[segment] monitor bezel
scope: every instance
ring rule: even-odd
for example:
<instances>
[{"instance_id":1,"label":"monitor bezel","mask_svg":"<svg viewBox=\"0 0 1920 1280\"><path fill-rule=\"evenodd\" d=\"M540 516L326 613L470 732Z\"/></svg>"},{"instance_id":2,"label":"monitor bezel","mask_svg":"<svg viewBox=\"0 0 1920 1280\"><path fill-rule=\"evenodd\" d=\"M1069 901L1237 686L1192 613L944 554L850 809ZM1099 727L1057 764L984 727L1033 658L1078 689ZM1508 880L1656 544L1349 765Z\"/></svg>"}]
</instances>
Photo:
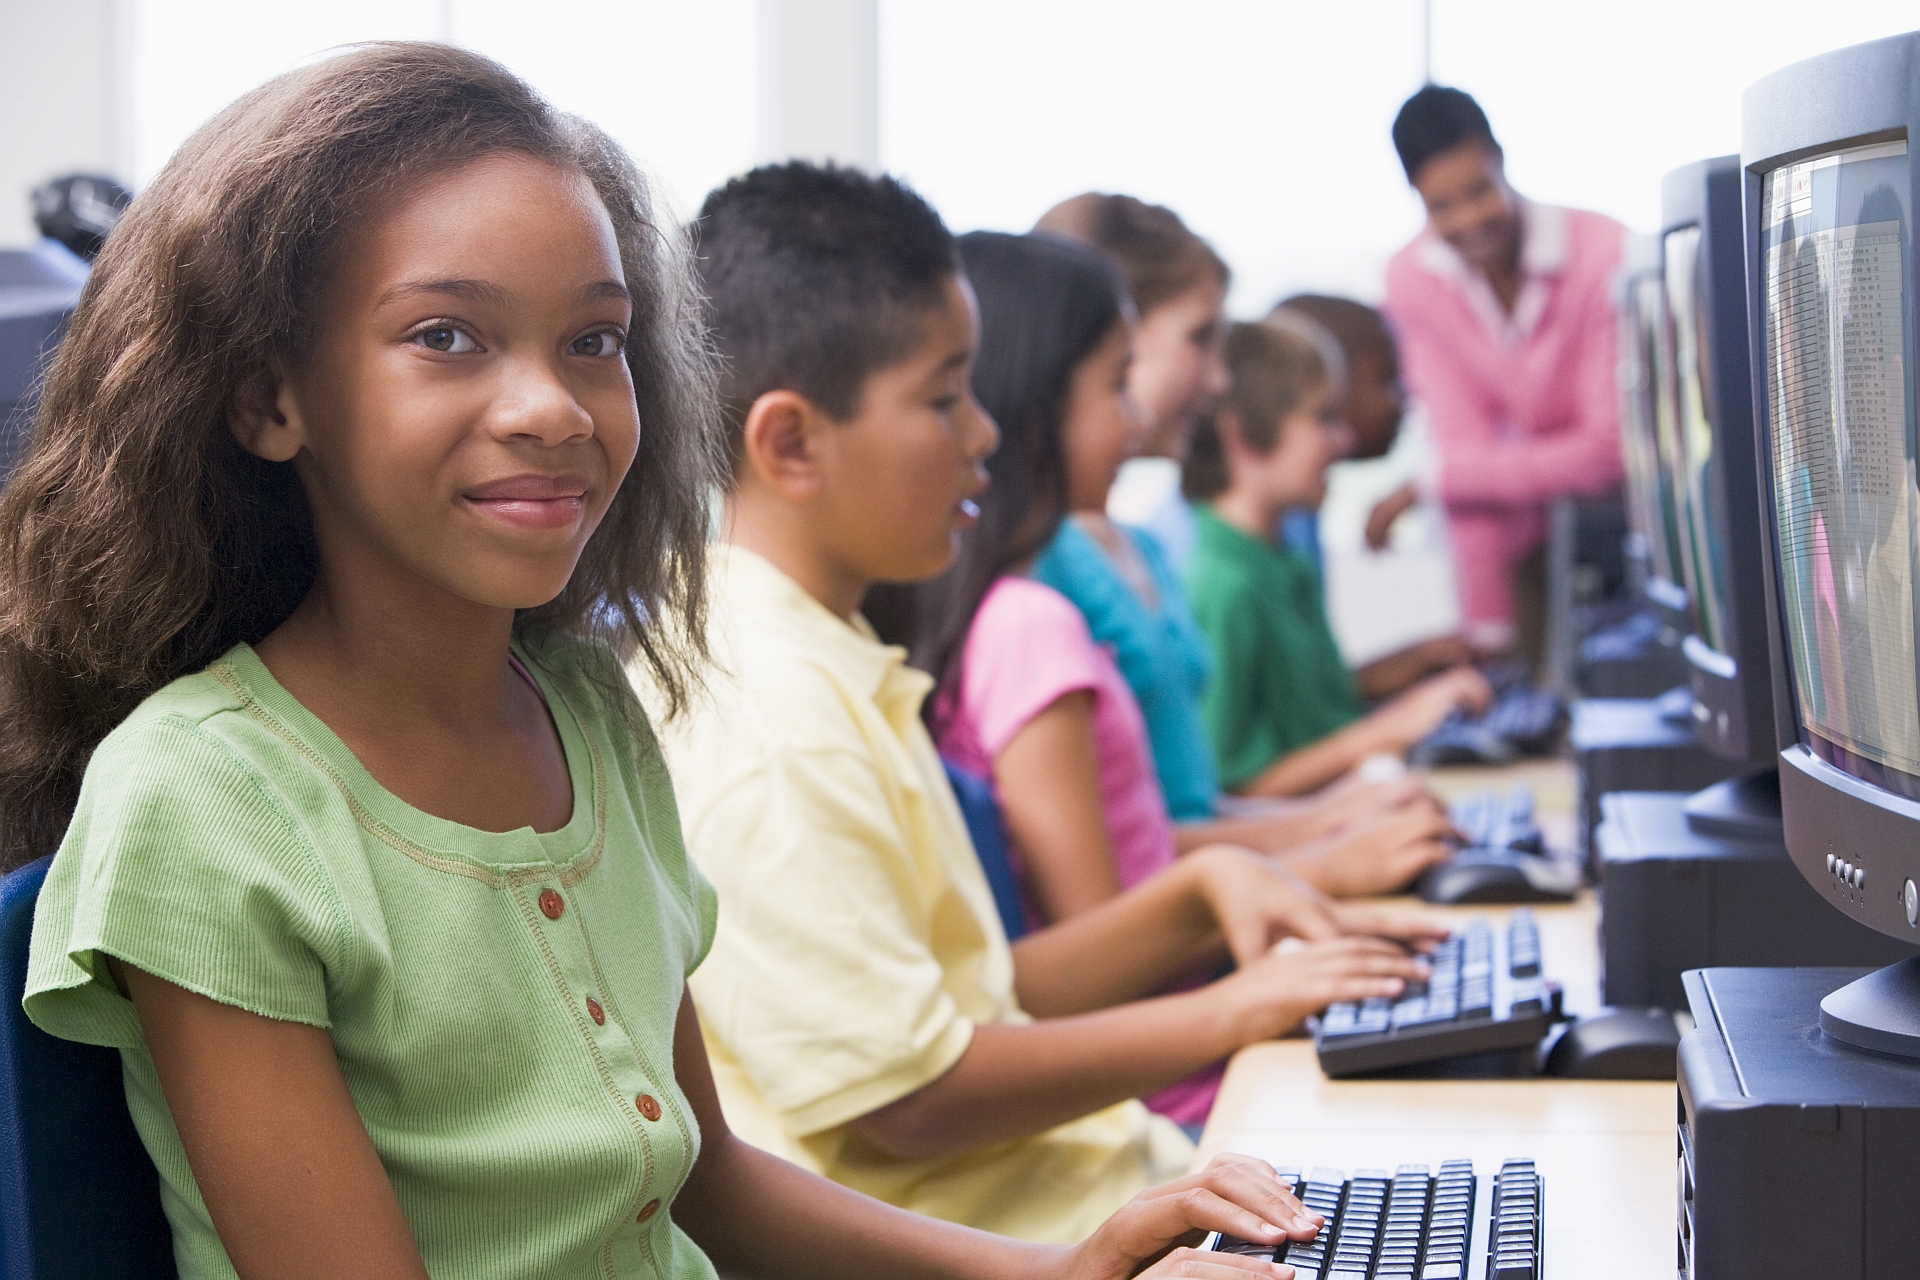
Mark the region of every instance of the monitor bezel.
<instances>
[{"instance_id":1,"label":"monitor bezel","mask_svg":"<svg viewBox=\"0 0 1920 1280\"><path fill-rule=\"evenodd\" d=\"M1771 659L1764 625L1754 626L1754 616L1767 607L1759 560L1733 553L1761 530L1762 455L1756 450L1747 323L1747 288L1741 158L1736 154L1701 160L1671 171L1662 181L1662 265L1669 235L1693 226L1701 229L1700 308L1711 327L1703 339L1702 359L1713 362L1705 392L1717 463L1712 473L1714 535L1726 554L1726 651L1713 650L1696 632L1682 647L1695 700L1695 735L1704 747L1720 757L1770 766L1780 746L1774 725ZM1694 601L1695 616L1704 604Z\"/></svg>"},{"instance_id":2,"label":"monitor bezel","mask_svg":"<svg viewBox=\"0 0 1920 1280\"><path fill-rule=\"evenodd\" d=\"M1916 141L1920 141L1920 31L1834 51L1789 66L1749 86L1742 98L1742 186L1755 455L1762 485L1763 577L1776 740L1780 743L1781 801L1787 850L1800 873L1830 904L1866 926L1905 941L1920 939L1920 917L1909 919L1905 884L1920 881L1920 803L1854 778L1807 749L1802 739L1781 607L1770 415L1766 385L1766 334L1762 263L1761 204L1765 174L1785 164L1881 142L1908 142L1911 208L1920 209L1920 165L1913 164ZM1920 299L1920 254L1909 252L1909 296Z\"/></svg>"}]
</instances>

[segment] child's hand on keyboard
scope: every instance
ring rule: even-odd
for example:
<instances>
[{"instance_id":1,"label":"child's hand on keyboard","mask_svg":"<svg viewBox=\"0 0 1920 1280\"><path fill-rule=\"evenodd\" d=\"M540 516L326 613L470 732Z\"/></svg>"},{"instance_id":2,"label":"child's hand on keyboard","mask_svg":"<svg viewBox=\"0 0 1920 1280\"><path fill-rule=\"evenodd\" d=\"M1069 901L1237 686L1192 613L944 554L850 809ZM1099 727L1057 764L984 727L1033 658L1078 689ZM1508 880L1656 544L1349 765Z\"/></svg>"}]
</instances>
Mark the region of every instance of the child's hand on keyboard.
<instances>
[{"instance_id":1,"label":"child's hand on keyboard","mask_svg":"<svg viewBox=\"0 0 1920 1280\"><path fill-rule=\"evenodd\" d=\"M1195 851L1182 860L1197 874L1199 892L1211 911L1236 963L1248 964L1267 954L1278 941L1291 936L1310 940L1335 937L1344 931L1333 916L1333 903L1326 895L1282 866L1250 850L1228 845L1211 845Z\"/></svg>"},{"instance_id":2,"label":"child's hand on keyboard","mask_svg":"<svg viewBox=\"0 0 1920 1280\"><path fill-rule=\"evenodd\" d=\"M1218 1230L1246 1240L1277 1243L1285 1237L1305 1242L1315 1235L1323 1219L1305 1209L1267 1163L1246 1155L1218 1155L1199 1173L1146 1190L1130 1200L1070 1254L1067 1268L1058 1274L1070 1280L1120 1280L1135 1275L1161 1280L1177 1277L1231 1278L1253 1276L1288 1277L1294 1270L1286 1265L1171 1246L1199 1242L1201 1233ZM1141 1263L1158 1258L1150 1268L1140 1272Z\"/></svg>"},{"instance_id":3,"label":"child's hand on keyboard","mask_svg":"<svg viewBox=\"0 0 1920 1280\"><path fill-rule=\"evenodd\" d=\"M1420 952L1427 952L1451 935L1451 926L1445 918L1427 913L1367 903L1334 903L1331 908L1332 917L1343 933L1362 934L1395 940Z\"/></svg>"},{"instance_id":4,"label":"child's hand on keyboard","mask_svg":"<svg viewBox=\"0 0 1920 1280\"><path fill-rule=\"evenodd\" d=\"M1454 830L1447 813L1433 799L1425 797L1281 857L1283 864L1322 891L1335 897L1369 896L1400 891L1429 866L1449 856L1452 850L1446 842Z\"/></svg>"},{"instance_id":5,"label":"child's hand on keyboard","mask_svg":"<svg viewBox=\"0 0 1920 1280\"><path fill-rule=\"evenodd\" d=\"M1485 678L1473 667L1459 667L1427 678L1387 702L1368 717L1366 722L1375 728L1386 745L1397 751L1405 751L1432 733L1456 711L1475 716L1483 715L1493 703L1493 692Z\"/></svg>"},{"instance_id":6,"label":"child's hand on keyboard","mask_svg":"<svg viewBox=\"0 0 1920 1280\"><path fill-rule=\"evenodd\" d=\"M1280 947L1214 984L1229 997L1240 1039L1246 1042L1277 1037L1296 1029L1305 1018L1335 1003L1360 1002L1375 997L1396 998L1410 982L1424 982L1430 973L1425 963L1397 943L1377 938L1349 935Z\"/></svg>"}]
</instances>

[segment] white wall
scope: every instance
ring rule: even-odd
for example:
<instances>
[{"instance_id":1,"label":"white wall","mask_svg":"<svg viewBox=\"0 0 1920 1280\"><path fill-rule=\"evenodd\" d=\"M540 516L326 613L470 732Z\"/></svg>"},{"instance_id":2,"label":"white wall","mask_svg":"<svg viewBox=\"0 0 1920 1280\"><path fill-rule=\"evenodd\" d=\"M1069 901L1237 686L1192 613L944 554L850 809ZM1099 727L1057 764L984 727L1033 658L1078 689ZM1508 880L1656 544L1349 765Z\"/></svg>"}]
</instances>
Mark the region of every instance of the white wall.
<instances>
[{"instance_id":1,"label":"white wall","mask_svg":"<svg viewBox=\"0 0 1920 1280\"><path fill-rule=\"evenodd\" d=\"M1025 229L1054 201L1087 189L1122 191L1174 206L1221 250L1238 273L1231 308L1247 315L1305 287L1377 298L1386 257L1420 227L1421 215L1390 146L1389 125L1402 100L1421 83L1419 0L1376 0L1330 5L1307 0L1110 0L1096 7L1063 0L881 0L881 162L909 176L959 228ZM1920 26L1920 9L1908 0L1829 0L1815 7L1786 0L1434 0L1433 76L1478 95L1506 147L1512 179L1529 196L1603 210L1644 231L1657 222L1659 177L1682 163L1737 150L1739 92L1767 71L1824 50Z\"/></svg>"},{"instance_id":2,"label":"white wall","mask_svg":"<svg viewBox=\"0 0 1920 1280\"><path fill-rule=\"evenodd\" d=\"M758 103L756 161L803 158L872 168L878 164L877 0L759 0L757 8Z\"/></svg>"},{"instance_id":3,"label":"white wall","mask_svg":"<svg viewBox=\"0 0 1920 1280\"><path fill-rule=\"evenodd\" d=\"M122 176L128 171L127 100L124 75L125 29L120 0L0 0L0 246L24 246L37 235L30 216L29 193L48 178L84 170Z\"/></svg>"}]
</instances>

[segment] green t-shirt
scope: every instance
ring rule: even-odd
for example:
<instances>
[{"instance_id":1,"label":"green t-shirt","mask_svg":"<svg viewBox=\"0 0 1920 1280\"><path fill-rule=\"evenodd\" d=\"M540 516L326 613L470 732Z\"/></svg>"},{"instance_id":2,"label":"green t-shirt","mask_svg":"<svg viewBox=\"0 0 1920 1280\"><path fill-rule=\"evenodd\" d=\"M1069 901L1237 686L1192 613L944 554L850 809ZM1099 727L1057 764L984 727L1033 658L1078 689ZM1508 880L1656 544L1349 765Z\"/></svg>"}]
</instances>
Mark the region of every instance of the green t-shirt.
<instances>
[{"instance_id":1,"label":"green t-shirt","mask_svg":"<svg viewBox=\"0 0 1920 1280\"><path fill-rule=\"evenodd\" d=\"M118 993L102 957L109 955L229 1005L329 1029L348 1086L435 1280L471 1277L713 1277L714 1269L667 1212L699 1149L695 1119L672 1075L672 1038L685 981L714 937L716 897L685 856L673 796L660 753L612 656L581 642L550 640L521 655L545 692L567 759L575 802L570 822L555 832L484 833L415 810L381 787L328 728L281 687L247 645L152 695L102 743L89 764L72 824L49 873L36 911L25 1003L30 1018L53 1035L121 1049L132 1117L158 1169L182 1280L235 1275L196 1188L130 1002Z\"/></svg>"},{"instance_id":2,"label":"green t-shirt","mask_svg":"<svg viewBox=\"0 0 1920 1280\"><path fill-rule=\"evenodd\" d=\"M1312 564L1297 552L1250 536L1220 519L1208 505L1196 506L1197 540L1186 574L1191 608L1212 649L1216 671L1203 696L1203 716L1225 786L1231 789L1246 784L1275 761L1356 721L1364 712L1352 675L1342 659L1327 618L1320 579Z\"/></svg>"}]
</instances>

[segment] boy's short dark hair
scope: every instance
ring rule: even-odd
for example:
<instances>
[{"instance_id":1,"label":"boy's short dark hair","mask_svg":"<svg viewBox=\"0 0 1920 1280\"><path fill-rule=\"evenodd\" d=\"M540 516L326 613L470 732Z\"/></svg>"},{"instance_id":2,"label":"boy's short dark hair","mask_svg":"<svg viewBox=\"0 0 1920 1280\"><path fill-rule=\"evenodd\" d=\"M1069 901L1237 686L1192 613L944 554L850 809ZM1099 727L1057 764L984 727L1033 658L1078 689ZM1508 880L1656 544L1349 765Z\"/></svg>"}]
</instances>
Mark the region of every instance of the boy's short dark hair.
<instances>
[{"instance_id":1,"label":"boy's short dark hair","mask_svg":"<svg viewBox=\"0 0 1920 1280\"><path fill-rule=\"evenodd\" d=\"M1303 399L1328 379L1327 365L1313 341L1299 331L1273 320L1233 324L1226 339L1225 358L1234 383L1221 407L1232 409L1238 421L1241 437L1254 452L1264 457L1278 445L1283 422L1297 409ZM1216 419L1210 417L1196 431L1181 475L1183 495L1191 501L1208 501L1227 491L1232 480Z\"/></svg>"},{"instance_id":2,"label":"boy's short dark hair","mask_svg":"<svg viewBox=\"0 0 1920 1280\"><path fill-rule=\"evenodd\" d=\"M953 237L932 207L898 180L845 167L797 161L760 167L723 185L706 198L693 232L708 324L723 357L720 390L731 452L737 464L746 414L758 397L777 388L796 391L837 419L854 415L867 377L907 356L920 339L918 318L941 303L943 287L959 270Z\"/></svg>"},{"instance_id":3,"label":"boy's short dark hair","mask_svg":"<svg viewBox=\"0 0 1920 1280\"><path fill-rule=\"evenodd\" d=\"M1460 90L1430 84L1419 90L1404 103L1392 126L1392 138L1409 182L1413 182L1422 166L1435 156L1468 141L1478 141L1496 155L1503 155L1483 110L1471 96Z\"/></svg>"},{"instance_id":4,"label":"boy's short dark hair","mask_svg":"<svg viewBox=\"0 0 1920 1280\"><path fill-rule=\"evenodd\" d=\"M1278 303L1269 314L1269 320L1287 311L1302 314L1320 325L1338 342L1350 368L1358 360L1371 356L1381 357L1390 376L1399 374L1397 346L1384 316L1374 308L1349 298L1328 295L1298 294Z\"/></svg>"}]
</instances>

